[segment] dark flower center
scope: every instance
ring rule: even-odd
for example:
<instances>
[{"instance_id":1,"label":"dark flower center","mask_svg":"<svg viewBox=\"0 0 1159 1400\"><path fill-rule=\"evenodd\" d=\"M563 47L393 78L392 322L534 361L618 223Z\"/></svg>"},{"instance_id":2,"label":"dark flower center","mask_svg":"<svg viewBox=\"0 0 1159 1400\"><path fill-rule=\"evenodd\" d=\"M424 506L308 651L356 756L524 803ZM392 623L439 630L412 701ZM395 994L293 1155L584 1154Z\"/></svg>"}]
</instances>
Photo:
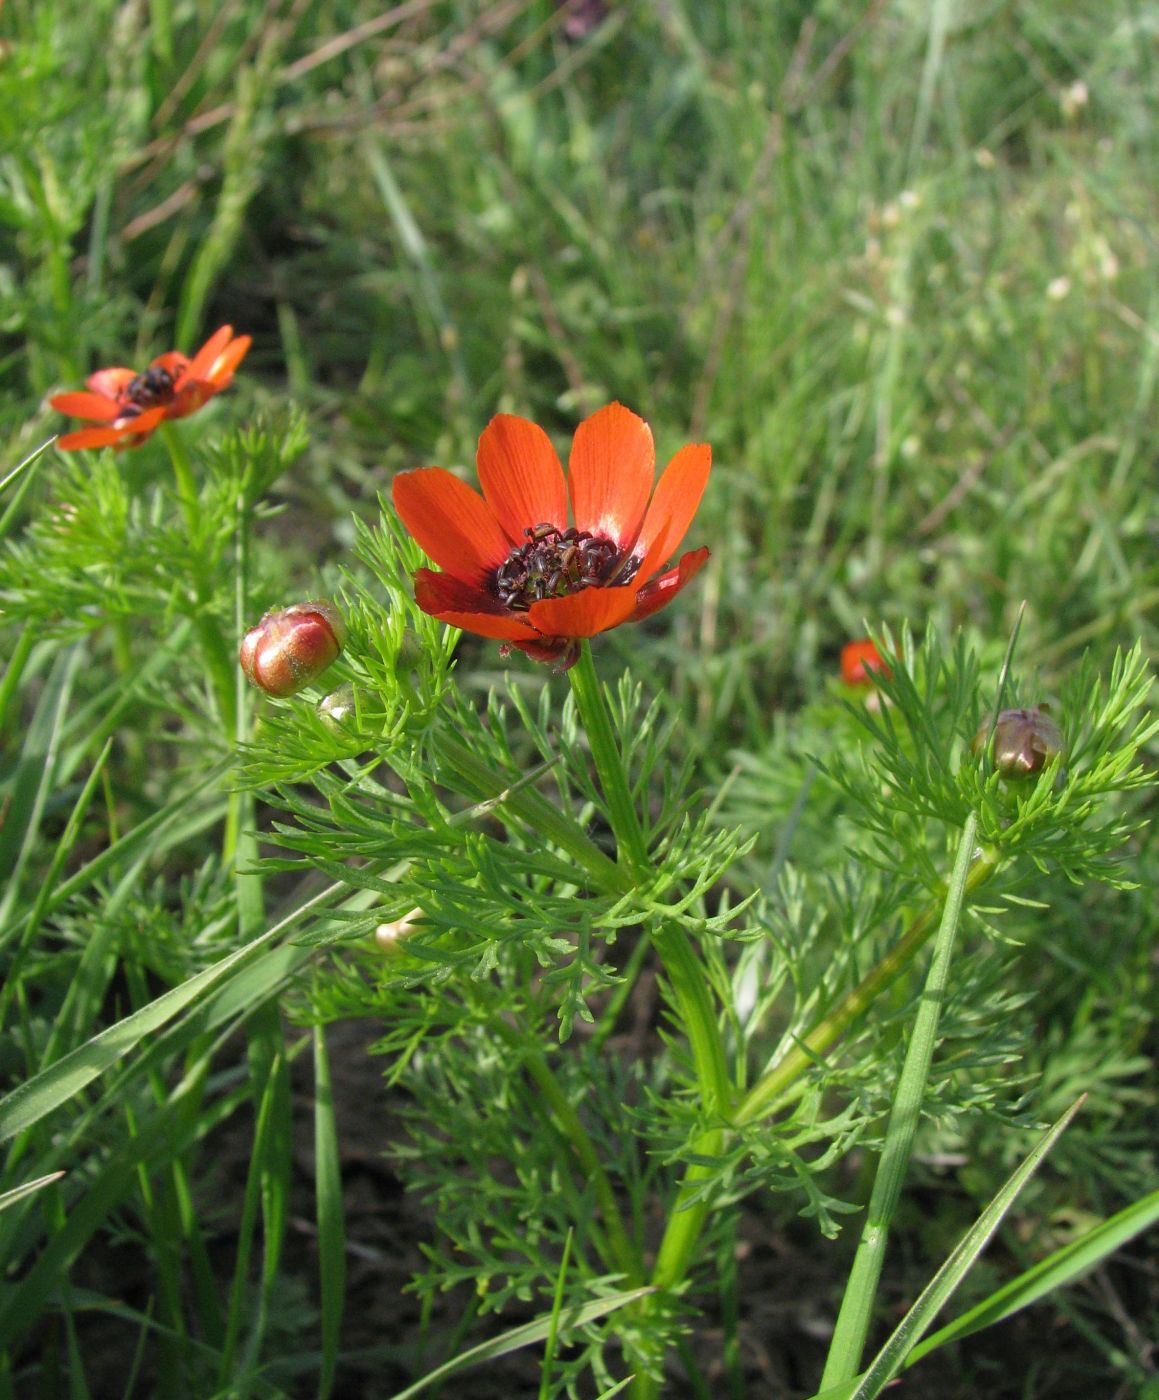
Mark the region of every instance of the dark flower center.
<instances>
[{"instance_id":1,"label":"dark flower center","mask_svg":"<svg viewBox=\"0 0 1159 1400\"><path fill-rule=\"evenodd\" d=\"M638 572L640 560L634 559L622 560L619 547L610 540L570 527L562 531L548 522L526 528L527 543L515 549L495 572L494 589L500 603L513 610L526 612L535 603L546 599L568 596L589 587L629 584Z\"/></svg>"},{"instance_id":2,"label":"dark flower center","mask_svg":"<svg viewBox=\"0 0 1159 1400\"><path fill-rule=\"evenodd\" d=\"M159 367L151 367L134 378L120 393L119 398L124 417L135 417L147 409L169 404L174 398L175 377L166 369Z\"/></svg>"}]
</instances>

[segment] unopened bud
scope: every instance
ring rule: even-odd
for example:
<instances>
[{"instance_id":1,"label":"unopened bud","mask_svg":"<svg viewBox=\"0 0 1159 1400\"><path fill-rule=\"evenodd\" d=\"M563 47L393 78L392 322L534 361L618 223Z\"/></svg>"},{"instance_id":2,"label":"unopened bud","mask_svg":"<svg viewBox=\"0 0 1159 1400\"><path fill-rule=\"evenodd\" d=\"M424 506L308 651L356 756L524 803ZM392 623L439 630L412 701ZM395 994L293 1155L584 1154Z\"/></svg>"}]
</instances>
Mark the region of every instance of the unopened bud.
<instances>
[{"instance_id":1,"label":"unopened bud","mask_svg":"<svg viewBox=\"0 0 1159 1400\"><path fill-rule=\"evenodd\" d=\"M240 648L240 662L244 672L254 685L268 694L281 698L295 694L319 676L339 655L345 640L345 626L337 609L328 601L314 600L267 613L246 635Z\"/></svg>"},{"instance_id":2,"label":"unopened bud","mask_svg":"<svg viewBox=\"0 0 1159 1400\"><path fill-rule=\"evenodd\" d=\"M1023 778L1038 773L1053 759L1064 752L1064 743L1061 731L1049 714L1049 705L1042 704L1028 708L1009 709L1000 712L994 727L993 742L993 762L995 770L1006 778ZM974 753L984 752L990 731L988 722L980 728L972 744Z\"/></svg>"},{"instance_id":3,"label":"unopened bud","mask_svg":"<svg viewBox=\"0 0 1159 1400\"><path fill-rule=\"evenodd\" d=\"M867 638L847 643L841 650L841 670L842 678L846 684L854 686L868 686L874 684L874 672L889 676L890 670L872 640Z\"/></svg>"},{"instance_id":4,"label":"unopened bud","mask_svg":"<svg viewBox=\"0 0 1159 1400\"><path fill-rule=\"evenodd\" d=\"M328 694L318 703L317 710L318 716L326 726L332 730L343 730L356 716L356 702L354 688L349 684L345 684Z\"/></svg>"},{"instance_id":5,"label":"unopened bud","mask_svg":"<svg viewBox=\"0 0 1159 1400\"><path fill-rule=\"evenodd\" d=\"M409 626L403 632L396 660L396 671L401 672L410 670L417 666L423 654L423 647L416 633Z\"/></svg>"},{"instance_id":6,"label":"unopened bud","mask_svg":"<svg viewBox=\"0 0 1159 1400\"><path fill-rule=\"evenodd\" d=\"M406 938L415 931L424 917L422 907L416 907L400 918L391 922L379 924L375 929L374 934L375 941L381 951L388 956L397 956L403 953Z\"/></svg>"}]
</instances>

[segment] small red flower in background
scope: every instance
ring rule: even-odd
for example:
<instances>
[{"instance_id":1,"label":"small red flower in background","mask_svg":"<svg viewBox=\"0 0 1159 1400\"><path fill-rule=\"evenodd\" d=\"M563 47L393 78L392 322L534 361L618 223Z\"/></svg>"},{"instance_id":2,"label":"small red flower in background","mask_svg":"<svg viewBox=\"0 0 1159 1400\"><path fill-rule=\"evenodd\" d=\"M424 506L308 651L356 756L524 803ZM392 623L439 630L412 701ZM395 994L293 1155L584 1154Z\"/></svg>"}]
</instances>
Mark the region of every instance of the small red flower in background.
<instances>
[{"instance_id":1,"label":"small red flower in background","mask_svg":"<svg viewBox=\"0 0 1159 1400\"><path fill-rule=\"evenodd\" d=\"M890 671L874 643L867 638L847 643L841 650L841 671L843 680L850 685L870 685L874 684L873 673L878 672L888 676Z\"/></svg>"},{"instance_id":2,"label":"small red flower in background","mask_svg":"<svg viewBox=\"0 0 1159 1400\"><path fill-rule=\"evenodd\" d=\"M49 401L60 412L102 425L79 430L60 438L58 446L66 450L111 446L118 450L143 444L164 421L189 416L231 383L234 372L251 345L251 336L233 338L231 326L221 327L191 359L176 350L157 357L142 374L126 368L99 369L86 380L88 390L60 394Z\"/></svg>"},{"instance_id":3,"label":"small red flower in background","mask_svg":"<svg viewBox=\"0 0 1159 1400\"><path fill-rule=\"evenodd\" d=\"M699 504L712 465L709 445L686 445L671 459L653 493L655 454L651 430L641 418L615 402L583 421L574 435L567 478L546 432L530 421L505 414L493 418L478 441L477 464L482 496L445 469L431 467L399 475L392 486L395 507L412 536L443 572L421 569L415 575L416 600L424 612L456 627L515 646L537 660L557 662L564 671L579 657L579 640L651 615L667 604L695 576L710 555L706 547L683 554L676 567L653 577L680 545Z\"/></svg>"}]
</instances>

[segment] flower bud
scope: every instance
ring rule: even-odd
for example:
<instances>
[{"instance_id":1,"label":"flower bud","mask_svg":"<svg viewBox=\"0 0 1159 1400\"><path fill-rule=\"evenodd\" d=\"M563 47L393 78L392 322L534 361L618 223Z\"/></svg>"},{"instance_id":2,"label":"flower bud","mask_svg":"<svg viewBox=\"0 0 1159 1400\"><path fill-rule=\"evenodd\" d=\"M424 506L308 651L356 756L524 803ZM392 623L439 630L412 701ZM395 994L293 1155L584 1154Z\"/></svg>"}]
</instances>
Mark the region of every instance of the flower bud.
<instances>
[{"instance_id":1,"label":"flower bud","mask_svg":"<svg viewBox=\"0 0 1159 1400\"><path fill-rule=\"evenodd\" d=\"M349 684L345 684L324 697L317 706L317 714L327 728L336 731L344 730L356 717L356 702L354 688Z\"/></svg>"},{"instance_id":2,"label":"flower bud","mask_svg":"<svg viewBox=\"0 0 1159 1400\"><path fill-rule=\"evenodd\" d=\"M405 949L404 945L407 937L417 929L424 917L424 912L421 907L416 907L398 919L391 922L379 924L375 929L374 934L375 941L379 949L388 956L398 956L404 953Z\"/></svg>"},{"instance_id":3,"label":"flower bud","mask_svg":"<svg viewBox=\"0 0 1159 1400\"><path fill-rule=\"evenodd\" d=\"M1065 752L1062 732L1049 714L1049 705L1044 703L1033 707L1003 710L998 716L994 729L992 754L995 771L1007 778L1023 778L1038 773L1055 757ZM971 746L976 754L984 751L991 728L987 721L979 730Z\"/></svg>"},{"instance_id":4,"label":"flower bud","mask_svg":"<svg viewBox=\"0 0 1159 1400\"><path fill-rule=\"evenodd\" d=\"M867 638L849 642L841 650L841 668L842 678L845 683L852 686L866 686L874 684L873 673L878 672L886 676L891 673L872 640Z\"/></svg>"},{"instance_id":5,"label":"flower bud","mask_svg":"<svg viewBox=\"0 0 1159 1400\"><path fill-rule=\"evenodd\" d=\"M396 671L400 674L416 667L423 656L423 646L415 632L409 627L404 630L400 644L395 665Z\"/></svg>"},{"instance_id":6,"label":"flower bud","mask_svg":"<svg viewBox=\"0 0 1159 1400\"><path fill-rule=\"evenodd\" d=\"M328 601L314 600L269 612L246 635L240 648L240 662L243 670L252 683L267 694L281 698L295 694L322 673L340 654L345 638L345 626L337 609Z\"/></svg>"}]
</instances>

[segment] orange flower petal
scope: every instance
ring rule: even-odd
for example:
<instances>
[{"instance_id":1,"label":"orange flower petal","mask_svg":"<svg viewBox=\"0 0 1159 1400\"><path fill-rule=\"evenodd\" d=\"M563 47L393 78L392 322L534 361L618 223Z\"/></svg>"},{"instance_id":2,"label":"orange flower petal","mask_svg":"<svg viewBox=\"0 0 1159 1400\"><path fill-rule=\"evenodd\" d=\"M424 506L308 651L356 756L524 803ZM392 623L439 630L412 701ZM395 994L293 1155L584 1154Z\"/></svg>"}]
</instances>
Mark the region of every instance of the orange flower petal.
<instances>
[{"instance_id":1,"label":"orange flower petal","mask_svg":"<svg viewBox=\"0 0 1159 1400\"><path fill-rule=\"evenodd\" d=\"M512 542L517 545L526 543L525 529L543 523L550 523L562 531L567 525L567 485L558 456L546 432L536 424L517 416L501 414L492 419L480 437L477 454L477 470L484 497Z\"/></svg>"},{"instance_id":2,"label":"orange flower petal","mask_svg":"<svg viewBox=\"0 0 1159 1400\"><path fill-rule=\"evenodd\" d=\"M578 529L614 540L624 552L632 548L639 532L654 479L655 455L651 431L646 422L619 403L612 403L594 413L577 427L569 461L569 479L574 522Z\"/></svg>"},{"instance_id":3,"label":"orange flower petal","mask_svg":"<svg viewBox=\"0 0 1159 1400\"><path fill-rule=\"evenodd\" d=\"M415 596L421 608L432 615L449 610L509 616L512 611L501 603L489 590L459 579L448 573L421 568L415 572ZM526 618L522 615L515 620L526 627Z\"/></svg>"},{"instance_id":4,"label":"orange flower petal","mask_svg":"<svg viewBox=\"0 0 1159 1400\"><path fill-rule=\"evenodd\" d=\"M232 336L232 327L224 324L201 347L191 361L187 363L187 377L194 379L209 379L216 362L228 345Z\"/></svg>"},{"instance_id":5,"label":"orange flower petal","mask_svg":"<svg viewBox=\"0 0 1159 1400\"><path fill-rule=\"evenodd\" d=\"M51 406L61 413L96 422L111 422L117 418L121 410L115 400L96 393L81 391L67 393L53 397L50 401Z\"/></svg>"},{"instance_id":6,"label":"orange flower petal","mask_svg":"<svg viewBox=\"0 0 1159 1400\"><path fill-rule=\"evenodd\" d=\"M125 429L103 427L105 428L89 428L65 435L58 439L57 446L64 450L75 450L113 446L119 443L125 435Z\"/></svg>"},{"instance_id":7,"label":"orange flower petal","mask_svg":"<svg viewBox=\"0 0 1159 1400\"><path fill-rule=\"evenodd\" d=\"M141 437L142 440L151 435L167 416L167 407L159 406L144 411L134 416L121 418L114 426L121 432Z\"/></svg>"},{"instance_id":8,"label":"orange flower petal","mask_svg":"<svg viewBox=\"0 0 1159 1400\"><path fill-rule=\"evenodd\" d=\"M636 605L631 615L631 621L641 621L663 608L695 577L709 557L710 551L706 546L683 555L677 567L654 580L639 591Z\"/></svg>"},{"instance_id":9,"label":"orange flower petal","mask_svg":"<svg viewBox=\"0 0 1159 1400\"><path fill-rule=\"evenodd\" d=\"M122 367L99 369L86 379L87 387L96 394L115 399L120 393L136 376L136 371Z\"/></svg>"},{"instance_id":10,"label":"orange flower petal","mask_svg":"<svg viewBox=\"0 0 1159 1400\"><path fill-rule=\"evenodd\" d=\"M451 473L439 467L429 467L401 474L394 479L392 494L395 507L410 533L432 560L448 573L468 584L479 583L508 556L512 545L484 499Z\"/></svg>"},{"instance_id":11,"label":"orange flower petal","mask_svg":"<svg viewBox=\"0 0 1159 1400\"><path fill-rule=\"evenodd\" d=\"M445 622L475 634L506 641L533 640L537 635L534 628L502 606L488 594L447 574L420 568L415 575L415 600L423 611Z\"/></svg>"},{"instance_id":12,"label":"orange flower petal","mask_svg":"<svg viewBox=\"0 0 1159 1400\"><path fill-rule=\"evenodd\" d=\"M517 623L510 615L503 616L487 613L462 612L450 610L433 614L440 621L476 635L517 644L522 640L533 639L536 635L534 630Z\"/></svg>"},{"instance_id":13,"label":"orange flower petal","mask_svg":"<svg viewBox=\"0 0 1159 1400\"><path fill-rule=\"evenodd\" d=\"M203 381L190 381L186 380L177 391L172 402L165 406L165 418L170 419L179 419L189 415L196 411L212 398L225 385L219 386Z\"/></svg>"},{"instance_id":14,"label":"orange flower petal","mask_svg":"<svg viewBox=\"0 0 1159 1400\"><path fill-rule=\"evenodd\" d=\"M637 603L637 590L633 587L588 588L570 596L548 599L532 604L528 616L535 629L549 637L579 638L592 636L620 625L632 615Z\"/></svg>"},{"instance_id":15,"label":"orange flower petal","mask_svg":"<svg viewBox=\"0 0 1159 1400\"><path fill-rule=\"evenodd\" d=\"M232 380L235 370L247 353L252 343L252 336L245 335L237 338L231 342L215 361L206 377L215 385L218 391L224 389Z\"/></svg>"},{"instance_id":16,"label":"orange flower petal","mask_svg":"<svg viewBox=\"0 0 1159 1400\"><path fill-rule=\"evenodd\" d=\"M663 472L647 510L634 553L644 560L636 577L643 582L676 553L699 506L711 468L711 448L706 444L687 445L676 453Z\"/></svg>"}]
</instances>

